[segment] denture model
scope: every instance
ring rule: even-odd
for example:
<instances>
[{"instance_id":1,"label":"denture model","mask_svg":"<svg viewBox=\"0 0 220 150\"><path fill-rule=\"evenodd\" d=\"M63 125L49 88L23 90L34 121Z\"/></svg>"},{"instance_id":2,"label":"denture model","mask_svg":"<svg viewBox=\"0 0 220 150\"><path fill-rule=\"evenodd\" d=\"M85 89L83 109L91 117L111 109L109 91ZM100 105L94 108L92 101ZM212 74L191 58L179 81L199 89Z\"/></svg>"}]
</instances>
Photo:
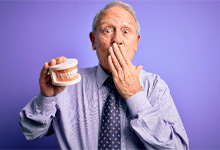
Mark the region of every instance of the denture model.
<instances>
[{"instance_id":1,"label":"denture model","mask_svg":"<svg viewBox=\"0 0 220 150\"><path fill-rule=\"evenodd\" d=\"M63 63L53 66L49 67L49 72L51 76L52 82L53 85L60 86L65 86L74 84L78 83L81 79L80 73L79 75L77 72L78 71L77 66L78 62L77 59L67 59L67 61Z\"/></svg>"}]
</instances>

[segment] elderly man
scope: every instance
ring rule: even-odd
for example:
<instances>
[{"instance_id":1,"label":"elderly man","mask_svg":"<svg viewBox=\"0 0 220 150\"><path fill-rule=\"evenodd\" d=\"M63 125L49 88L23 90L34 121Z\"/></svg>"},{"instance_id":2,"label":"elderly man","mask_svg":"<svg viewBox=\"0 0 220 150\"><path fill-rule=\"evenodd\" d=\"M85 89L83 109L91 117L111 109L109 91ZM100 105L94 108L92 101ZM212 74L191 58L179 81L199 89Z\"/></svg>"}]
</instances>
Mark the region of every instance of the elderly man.
<instances>
[{"instance_id":1,"label":"elderly man","mask_svg":"<svg viewBox=\"0 0 220 150\"><path fill-rule=\"evenodd\" d=\"M188 139L182 123L170 94L169 88L161 78L157 75L143 71L142 66L135 67L131 62L137 49L137 45L140 39L140 28L134 12L130 5L120 2L113 2L108 4L105 8L97 13L93 21L93 30L89 35L92 44L92 48L96 51L99 62L98 66L92 68L82 69L78 70L83 80L77 84L66 87L57 87L52 85L48 70L49 67L66 61L66 57L60 57L53 59L48 63L44 63L39 80L41 93L27 104L20 113L20 123L25 137L29 140L38 138L55 133L61 149L138 149L170 149L179 150L188 149Z\"/></svg>"}]
</instances>

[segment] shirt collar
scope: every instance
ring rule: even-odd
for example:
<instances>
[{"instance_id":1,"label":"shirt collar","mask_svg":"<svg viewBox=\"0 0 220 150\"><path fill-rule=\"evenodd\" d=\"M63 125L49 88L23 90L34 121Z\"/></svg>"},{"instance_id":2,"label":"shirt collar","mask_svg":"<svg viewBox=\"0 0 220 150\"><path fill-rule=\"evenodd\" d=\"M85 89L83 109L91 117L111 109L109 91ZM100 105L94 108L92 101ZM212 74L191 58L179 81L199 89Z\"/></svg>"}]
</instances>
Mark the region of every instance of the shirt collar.
<instances>
[{"instance_id":1,"label":"shirt collar","mask_svg":"<svg viewBox=\"0 0 220 150\"><path fill-rule=\"evenodd\" d=\"M105 81L108 77L111 77L111 75L107 74L100 65L99 63L96 73L96 77L98 88L102 88L101 87Z\"/></svg>"}]
</instances>

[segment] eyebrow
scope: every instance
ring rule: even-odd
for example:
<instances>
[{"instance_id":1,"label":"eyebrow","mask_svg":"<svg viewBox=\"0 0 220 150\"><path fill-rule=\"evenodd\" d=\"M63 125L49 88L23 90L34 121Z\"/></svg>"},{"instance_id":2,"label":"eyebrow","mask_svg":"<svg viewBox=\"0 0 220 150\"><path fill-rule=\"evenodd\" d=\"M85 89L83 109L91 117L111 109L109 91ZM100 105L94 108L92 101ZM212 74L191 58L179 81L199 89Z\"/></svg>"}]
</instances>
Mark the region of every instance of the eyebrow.
<instances>
[{"instance_id":1,"label":"eyebrow","mask_svg":"<svg viewBox=\"0 0 220 150\"><path fill-rule=\"evenodd\" d=\"M111 25L115 24L111 22L113 21L105 20L100 21L100 24L98 25L102 26L104 24ZM122 23L123 26L127 26L131 28L132 28L132 24L133 26L132 22L126 22L126 21Z\"/></svg>"}]
</instances>

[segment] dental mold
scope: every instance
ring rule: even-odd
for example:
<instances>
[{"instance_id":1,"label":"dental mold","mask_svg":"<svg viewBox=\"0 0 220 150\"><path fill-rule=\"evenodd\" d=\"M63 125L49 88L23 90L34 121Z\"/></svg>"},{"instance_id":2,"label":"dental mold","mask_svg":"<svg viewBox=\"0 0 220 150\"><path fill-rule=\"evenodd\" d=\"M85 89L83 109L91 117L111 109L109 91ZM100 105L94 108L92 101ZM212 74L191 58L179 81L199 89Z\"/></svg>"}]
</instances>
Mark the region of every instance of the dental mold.
<instances>
[{"instance_id":1,"label":"dental mold","mask_svg":"<svg viewBox=\"0 0 220 150\"><path fill-rule=\"evenodd\" d=\"M78 72L77 66L78 62L77 59L69 58L71 59L67 59L67 61L63 63L53 66L49 67L49 72L51 77L52 83L53 85L60 86L66 86L75 84L81 81L81 77L80 74L76 73Z\"/></svg>"}]
</instances>

